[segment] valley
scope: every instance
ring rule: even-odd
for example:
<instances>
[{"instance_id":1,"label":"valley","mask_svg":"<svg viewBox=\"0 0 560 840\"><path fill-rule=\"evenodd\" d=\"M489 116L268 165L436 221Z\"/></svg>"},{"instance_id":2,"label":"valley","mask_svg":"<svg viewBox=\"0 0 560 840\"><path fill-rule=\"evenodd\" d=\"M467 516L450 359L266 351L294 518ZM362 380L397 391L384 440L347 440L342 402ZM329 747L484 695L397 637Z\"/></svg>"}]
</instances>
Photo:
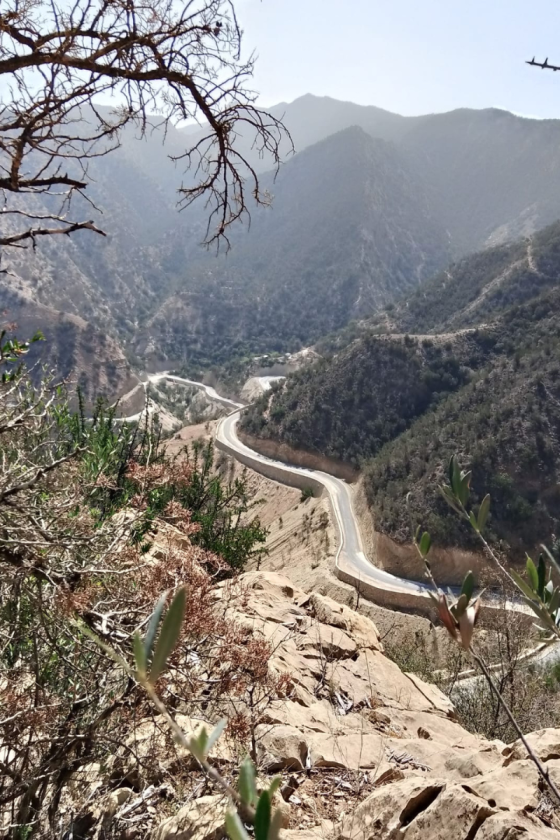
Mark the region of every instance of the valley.
<instances>
[{"instance_id":1,"label":"valley","mask_svg":"<svg viewBox=\"0 0 560 840\"><path fill-rule=\"evenodd\" d=\"M253 210L250 228L232 232L230 253L207 252L200 244L204 236L204 209L197 204L177 212L177 189L186 174L168 156L177 154L190 136L169 125L166 135L154 125L146 138L138 142L132 129L124 131L120 150L91 162L92 198L100 213L76 196L76 212L87 212L109 235L103 239L81 231L70 241L43 242L33 253L14 250L3 255L5 273L0 275L2 307L15 310L25 332L24 308L16 300L27 299L80 317L118 342L134 368L185 364L192 375L260 354L294 352L355 320L375 316L460 256L536 232L560 215L557 122L525 119L497 110L455 112L411 118L322 97L308 96L270 110L283 116L298 153L288 154L276 178L269 159L245 150L273 204Z\"/></svg>"},{"instance_id":2,"label":"valley","mask_svg":"<svg viewBox=\"0 0 560 840\"><path fill-rule=\"evenodd\" d=\"M558 354L557 284L558 225L553 225L528 240L494 248L460 260L380 317L364 321L324 342L323 358L260 399L247 414L241 426L254 436L282 441L295 448L334 458L362 470L365 494L376 531L404 546L411 538L411 516L429 529L437 548L473 551L477 541L449 512L438 491L445 463L455 451L473 467L473 487L480 500L489 491L496 502L491 523L496 536L509 546L511 560L533 550L544 532L553 543L558 514L554 500L558 478L556 443L558 432L556 371ZM393 568L399 568L398 549L394 550Z\"/></svg>"},{"instance_id":3,"label":"valley","mask_svg":"<svg viewBox=\"0 0 560 840\"><path fill-rule=\"evenodd\" d=\"M0 275L0 303L23 336L42 327L47 341L32 348L33 360L40 357L91 400L100 395L121 401L120 414L141 417L147 371L172 370L179 379L206 383L211 395L152 378L151 413L159 416L164 433L217 418L216 389L230 400L255 402L241 422L241 435L268 456L321 468L359 484L362 526L388 574L414 567L409 515L421 521L433 536L434 561L445 583L457 583L465 566L482 566L472 534L448 513L436 490L444 464L454 451L474 466L475 500L490 491L495 501L490 522L492 533L516 563L542 539L554 543L558 523L556 449L556 302L560 259L558 226L542 227L560 213L554 202L558 127L554 121L537 122L496 110L467 111L413 118L308 95L271 111L283 115L296 147L273 177L266 156L258 159L238 140L272 198L271 206L255 209L249 230L232 230L229 252L209 253L200 247L203 215L197 204L176 212L177 167L167 158L183 147L186 135L170 126L165 136L156 126L140 144L128 128L115 155L92 161L94 203L104 210L95 220L109 229L105 240L81 232L69 242L47 242L28 255L17 251L4 254L5 273ZM251 384L269 371L291 374L263 394ZM550 172L546 185L530 160L535 143ZM522 164L535 176L511 180L511 171ZM509 179L509 201L497 200L505 191L502 179ZM461 207L453 207L453 194L462 195ZM445 431L433 437L432 426Z\"/></svg>"},{"instance_id":4,"label":"valley","mask_svg":"<svg viewBox=\"0 0 560 840\"><path fill-rule=\"evenodd\" d=\"M560 833L560 118L550 118L558 59L509 60L536 32L537 18L442 4L440 8L357 3L355 11L323 3L135 0L7 0L0 10L0 835L10 840L554 840ZM252 38L277 60L260 63ZM304 93L311 89L354 99Z\"/></svg>"},{"instance_id":5,"label":"valley","mask_svg":"<svg viewBox=\"0 0 560 840\"><path fill-rule=\"evenodd\" d=\"M212 422L221 414L215 389L232 402L254 402L240 423L240 436L267 456L319 468L359 485L362 530L386 573L408 577L416 564L409 517L423 523L432 536L435 567L445 583L457 584L466 566L481 570L484 565L472 534L449 514L436 489L445 463L454 451L473 467L475 502L489 492L495 500L490 520L492 535L516 564L543 539L553 545L559 525L556 399L557 310L560 228L543 226L560 214L553 180L560 169L557 122L525 119L494 109L410 118L321 97L308 96L270 110L283 117L297 147L273 176L266 154L257 160L241 135L238 141L272 199L270 207L255 208L249 229L232 230L229 251L208 252L201 248L203 214L196 204L176 212L177 167L170 160L195 134L170 126L165 134L155 125L141 143L127 127L115 155L92 160L93 201L104 211L93 219L110 233L104 239L81 232L69 242L48 241L29 254L16 250L3 255L5 271L0 277L0 303L22 336L42 327L46 341L32 347L32 362L40 358L92 400L98 396L120 400L119 414L140 419L149 375L150 413L158 416L164 435L173 435L186 424ZM549 170L546 184L532 159L536 147ZM259 378L268 375L273 388L260 393ZM175 382L147 372L173 371ZM208 394L184 385L204 381ZM510 177L525 166L524 179Z\"/></svg>"}]
</instances>

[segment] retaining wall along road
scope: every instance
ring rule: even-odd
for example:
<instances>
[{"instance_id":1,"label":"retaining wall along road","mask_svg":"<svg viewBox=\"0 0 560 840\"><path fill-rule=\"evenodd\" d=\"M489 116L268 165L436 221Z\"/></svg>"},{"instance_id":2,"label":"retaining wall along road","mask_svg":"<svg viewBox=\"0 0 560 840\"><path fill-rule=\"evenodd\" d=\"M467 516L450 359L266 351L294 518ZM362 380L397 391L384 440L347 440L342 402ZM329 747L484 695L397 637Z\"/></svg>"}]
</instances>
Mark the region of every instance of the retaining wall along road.
<instances>
[{"instance_id":1,"label":"retaining wall along road","mask_svg":"<svg viewBox=\"0 0 560 840\"><path fill-rule=\"evenodd\" d=\"M240 452L236 449L228 444L215 438L215 446L240 462L266 477L283 484L301 489L312 488L315 497L320 497L325 491L324 485L319 481L313 478L288 469L283 469L271 463L264 462L245 453Z\"/></svg>"},{"instance_id":2,"label":"retaining wall along road","mask_svg":"<svg viewBox=\"0 0 560 840\"><path fill-rule=\"evenodd\" d=\"M287 444L276 441L256 437L238 429L237 436L245 445L268 458L279 461L289 465L328 473L349 483L355 482L359 477L359 473L349 465L331 458L302 450L295 449Z\"/></svg>"}]
</instances>

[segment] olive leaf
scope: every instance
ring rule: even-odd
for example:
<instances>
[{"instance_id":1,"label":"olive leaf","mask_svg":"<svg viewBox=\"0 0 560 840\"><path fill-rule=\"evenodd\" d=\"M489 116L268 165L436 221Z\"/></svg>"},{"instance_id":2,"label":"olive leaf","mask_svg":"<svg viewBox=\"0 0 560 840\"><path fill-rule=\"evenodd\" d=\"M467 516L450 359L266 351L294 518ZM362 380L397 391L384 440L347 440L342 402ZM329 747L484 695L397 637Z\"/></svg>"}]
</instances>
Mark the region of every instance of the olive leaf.
<instances>
[{"instance_id":1,"label":"olive leaf","mask_svg":"<svg viewBox=\"0 0 560 840\"><path fill-rule=\"evenodd\" d=\"M428 532L424 531L420 540L419 549L422 556L424 558L426 557L430 549L431 545L431 538Z\"/></svg>"},{"instance_id":2,"label":"olive leaf","mask_svg":"<svg viewBox=\"0 0 560 840\"><path fill-rule=\"evenodd\" d=\"M479 508L477 522L478 526L478 530L481 532L484 528L486 524L489 515L491 498L488 493L484 498Z\"/></svg>"},{"instance_id":3,"label":"olive leaf","mask_svg":"<svg viewBox=\"0 0 560 840\"><path fill-rule=\"evenodd\" d=\"M475 582L473 572L469 571L465 577L462 585L461 594L466 596L467 600L467 604L471 599L473 594Z\"/></svg>"},{"instance_id":4,"label":"olive leaf","mask_svg":"<svg viewBox=\"0 0 560 840\"><path fill-rule=\"evenodd\" d=\"M241 764L239 770L238 785L238 789L242 802L246 805L252 806L257 802L256 774L254 764L250 759L246 758Z\"/></svg>"},{"instance_id":5,"label":"olive leaf","mask_svg":"<svg viewBox=\"0 0 560 840\"><path fill-rule=\"evenodd\" d=\"M238 813L233 810L226 813L225 822L227 833L231 840L249 840L249 836L243 825Z\"/></svg>"},{"instance_id":6,"label":"olive leaf","mask_svg":"<svg viewBox=\"0 0 560 840\"><path fill-rule=\"evenodd\" d=\"M174 649L180 634L185 612L186 602L186 590L182 586L177 592L170 606L164 619L158 640L155 649L149 676L152 682L156 682L163 670L170 654Z\"/></svg>"},{"instance_id":7,"label":"olive leaf","mask_svg":"<svg viewBox=\"0 0 560 840\"><path fill-rule=\"evenodd\" d=\"M255 840L268 840L268 833L271 822L271 799L268 791L263 791L260 796L257 805L255 815L254 824Z\"/></svg>"}]
</instances>

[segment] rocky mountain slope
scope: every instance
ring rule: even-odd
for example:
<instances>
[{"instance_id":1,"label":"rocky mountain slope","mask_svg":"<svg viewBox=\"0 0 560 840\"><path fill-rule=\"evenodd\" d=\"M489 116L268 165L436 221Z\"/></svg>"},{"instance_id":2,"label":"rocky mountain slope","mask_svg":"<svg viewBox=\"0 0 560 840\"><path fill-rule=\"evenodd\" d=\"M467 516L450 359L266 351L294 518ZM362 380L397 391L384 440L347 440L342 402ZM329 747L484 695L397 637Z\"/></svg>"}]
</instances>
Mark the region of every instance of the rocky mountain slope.
<instances>
[{"instance_id":1,"label":"rocky mountain slope","mask_svg":"<svg viewBox=\"0 0 560 840\"><path fill-rule=\"evenodd\" d=\"M408 838L459 838L552 840L559 829L550 801L520 741L507 745L471 734L458 723L452 704L439 690L411 674L405 674L385 656L375 625L368 619L320 594L306 595L282 575L252 571L241 576L237 584L222 583L214 589L215 608L254 641L273 646L268 666L272 674L288 676L285 695L261 704L252 731L261 780L279 773L284 781L274 803L283 813L282 836L288 840L321 840ZM173 741L160 714L135 720L120 739L122 743L107 761L92 765L73 783L72 794L63 798L59 810L64 823L71 807L75 831L170 840L190 837L199 840L223 837L227 801ZM545 728L528 736L555 782L560 780L560 731ZM226 777L234 780L240 745L232 729L228 737L223 737L209 755ZM205 721L179 700L174 717L187 733L198 731Z\"/></svg>"},{"instance_id":2,"label":"rocky mountain slope","mask_svg":"<svg viewBox=\"0 0 560 840\"><path fill-rule=\"evenodd\" d=\"M330 99L307 96L271 110L283 114L298 151L287 159L276 182L268 171L270 160L252 158L275 199L273 209L253 213L252 227L235 233L231 255L217 258L201 249L205 215L203 205L177 213L177 187L192 176L168 160L196 138L196 130L170 129L163 147L163 133L154 125L142 142L126 131L121 150L92 162L90 195L98 210L76 197L76 215L94 219L109 235L105 238L82 232L71 240L41 242L36 252L4 251L0 284L8 289L15 273L35 302L77 315L106 331L141 358L191 361L208 367L228 356L297 348L355 318L370 315L423 280L455 256L535 230L560 216L560 122L528 120L494 109L409 118ZM238 139L249 155L250 137Z\"/></svg>"},{"instance_id":3,"label":"rocky mountain slope","mask_svg":"<svg viewBox=\"0 0 560 840\"><path fill-rule=\"evenodd\" d=\"M41 304L27 294L0 287L0 309L3 313L3 328L22 339L28 339L40 331L45 339L32 345L27 356L30 367L38 374L44 369L67 383L72 395L78 386L87 404L92 405L98 397L104 397L111 401L138 385L139 380L123 352L121 345L110 335L96 328L79 316Z\"/></svg>"},{"instance_id":4,"label":"rocky mountain slope","mask_svg":"<svg viewBox=\"0 0 560 840\"><path fill-rule=\"evenodd\" d=\"M444 223L450 234L455 253L474 251L487 244L494 244L536 231L558 218L560 211L557 197L560 175L558 155L560 124L558 120L535 120L518 116L499 109L458 109L447 113L406 117L372 106L363 106L308 94L290 103L282 103L271 109L275 115L283 118L291 133L298 153L328 136L352 126L358 126L372 136L394 143L413 170L430 189L434 212ZM252 161L262 172L270 162L253 154Z\"/></svg>"},{"instance_id":5,"label":"rocky mountain slope","mask_svg":"<svg viewBox=\"0 0 560 840\"><path fill-rule=\"evenodd\" d=\"M401 331L429 332L459 329L492 322L506 311L513 311L513 307L538 300L539 296L557 288L560 263L560 224L556 223L530 237L520 239L508 245L503 245L480 252L452 264L399 304L391 314L394 326Z\"/></svg>"},{"instance_id":6,"label":"rocky mountain slope","mask_svg":"<svg viewBox=\"0 0 560 840\"><path fill-rule=\"evenodd\" d=\"M130 129L123 134L121 148L89 162L87 201L79 195L72 197L71 216L80 219L91 219L106 233L105 237L89 232L80 232L70 237L44 237L36 242L36 248L3 248L0 286L7 289L23 285L37 302L80 316L111 332L122 341L136 328L136 319L150 311L157 293L162 242L169 228L181 226L182 220L176 210L177 191L183 174L167 157L184 147L178 133L170 129L163 145L163 132L154 126L143 141ZM38 212L47 210L46 197L36 196L30 199ZM16 220L3 219L3 227L18 225Z\"/></svg>"},{"instance_id":7,"label":"rocky mountain slope","mask_svg":"<svg viewBox=\"0 0 560 840\"><path fill-rule=\"evenodd\" d=\"M168 300L149 325L149 332L165 347L177 339L200 350L200 336L205 329L212 337L207 356L216 355L214 334L219 333L242 354L252 349L262 350L264 337L268 349L292 348L356 317L378 310L383 301L400 295L447 254L459 255L534 232L559 217L560 159L558 155L560 126L556 121L533 121L494 109L482 111L458 110L447 114L410 118L330 99L307 96L272 111L283 114L299 153L270 188L275 197L274 212L256 216L249 236L235 238L233 252L223 264L204 262L194 290ZM391 160L372 159L376 171L372 189L367 185L368 164L356 149L356 125L371 137L390 143ZM193 264L183 246L175 255L189 270L174 269L180 288L187 290L199 263L196 257ZM313 189L313 170L318 169L328 193ZM162 328L168 319L187 323L185 330ZM320 293L317 310L306 304L305 294ZM366 177L349 177L346 167L353 163ZM408 183L405 190L392 181L405 171ZM244 310L245 298L251 298L250 317ZM351 200L349 212L343 209L345 193ZM254 166L264 168L266 161L253 159ZM210 307L202 290L211 289ZM411 260L416 260L417 272L410 273ZM340 246L343 232L349 250ZM335 175L345 172L344 185ZM325 156L325 143L330 145L331 155ZM288 191L297 176L297 190ZM288 212L291 228L283 222ZM363 202L364 189L370 200Z\"/></svg>"},{"instance_id":8,"label":"rocky mountain slope","mask_svg":"<svg viewBox=\"0 0 560 840\"><path fill-rule=\"evenodd\" d=\"M560 212L557 195L560 178L558 151L560 124L558 120L535 120L517 116L499 109L458 109L447 113L405 117L371 106L362 106L325 97L306 95L290 103L276 106L275 113L283 116L291 132L298 152L329 135L353 125L359 126L371 135L394 143L417 175L422 178L431 192L434 213L446 226L456 253L474 251L487 244L494 244L536 231L558 218Z\"/></svg>"},{"instance_id":9,"label":"rocky mountain slope","mask_svg":"<svg viewBox=\"0 0 560 840\"><path fill-rule=\"evenodd\" d=\"M272 394L265 394L243 415L242 428L247 432L264 438L279 439L298 449L303 449L342 461L358 468L387 442L397 436L442 396L459 388L468 381L467 359L479 366L486 356L485 350L478 338L468 335L452 346L426 341L404 340L400 337L388 338L369 335L331 358L324 358L316 364L303 369L275 387Z\"/></svg>"},{"instance_id":10,"label":"rocky mountain slope","mask_svg":"<svg viewBox=\"0 0 560 840\"><path fill-rule=\"evenodd\" d=\"M473 486L480 499L489 491L493 498L491 525L494 536L508 543L516 557L543 540L555 544L558 518L560 403L558 356L560 350L559 225L555 225L535 237L466 258L420 288L416 294L371 326L362 325L360 338L345 337L329 358L296 374L251 408L242 424L248 432L363 466L365 491L377 529L402 542L410 540L410 516L404 501L408 492L414 515L428 527L439 545L474 546L473 536L449 511L436 490L445 463L454 452L473 469ZM375 335L386 326L395 332Z\"/></svg>"},{"instance_id":11,"label":"rocky mountain slope","mask_svg":"<svg viewBox=\"0 0 560 840\"><path fill-rule=\"evenodd\" d=\"M111 373L113 358L119 368L128 367L124 355L141 319L153 310L164 273L160 267L162 241L170 227L180 225L176 208L176 190L181 181L181 172L168 160L168 155L184 147L179 133L170 129L163 149L163 133L154 126L142 142L131 129L125 132L121 149L90 161L87 200L79 195L73 196L70 212L74 218L93 220L107 235L102 236L86 231L68 237L56 236L39 238L34 248L4 248L1 256L0 299L5 321L18 323L18 336L26 339L35 325L42 328L48 341L34 348L35 356L62 375L90 381L92 395L96 390L116 398L130 382ZM54 327L60 318L82 330L88 327L97 337L87 351L74 359L65 346L65 340ZM53 209L40 195L29 199L38 213ZM15 229L18 220L4 217L3 230ZM102 348L103 344L112 347L108 356Z\"/></svg>"},{"instance_id":12,"label":"rocky mountain slope","mask_svg":"<svg viewBox=\"0 0 560 840\"><path fill-rule=\"evenodd\" d=\"M182 347L220 361L243 351L294 350L353 319L374 312L397 295L413 289L446 261L447 238L442 226L431 215L425 189L390 144L372 138L359 128L350 128L315 145L288 162L275 180L264 178L274 197L272 207L254 214L251 229L233 235L231 252L214 259L191 256L188 272L182 267L188 262L188 250L177 247L170 262L177 278L175 295L169 296L147 325L147 331L159 348L170 354Z\"/></svg>"}]
</instances>

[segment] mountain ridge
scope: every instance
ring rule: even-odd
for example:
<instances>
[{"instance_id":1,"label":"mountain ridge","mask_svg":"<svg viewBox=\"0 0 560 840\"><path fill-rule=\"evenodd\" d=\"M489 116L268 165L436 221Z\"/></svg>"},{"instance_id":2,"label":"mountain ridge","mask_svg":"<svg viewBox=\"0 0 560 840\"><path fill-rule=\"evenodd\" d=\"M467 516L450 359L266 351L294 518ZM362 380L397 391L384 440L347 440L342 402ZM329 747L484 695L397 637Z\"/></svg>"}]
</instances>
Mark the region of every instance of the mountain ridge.
<instances>
[{"instance_id":1,"label":"mountain ridge","mask_svg":"<svg viewBox=\"0 0 560 840\"><path fill-rule=\"evenodd\" d=\"M359 127L352 126L308 148L284 166L275 181L270 176L264 184L274 192L273 205L253 216L251 232L232 236L232 252L213 261L190 254L190 279L181 282L171 304L164 301L161 319L163 326L158 334L157 314L151 325L154 343L170 352L174 343L186 344L181 335L181 322L189 335L194 327L208 347L212 347L213 335L227 354L236 342L252 348L254 352L270 349L293 350L356 317L371 313L393 298L397 291L412 287L447 260L447 237L437 221L432 219L421 187L391 144L371 137ZM175 257L177 277L180 263L189 257L181 247ZM164 331L172 328L168 339Z\"/></svg>"},{"instance_id":2,"label":"mountain ridge","mask_svg":"<svg viewBox=\"0 0 560 840\"><path fill-rule=\"evenodd\" d=\"M4 253L4 267L18 275L38 303L78 315L117 340L140 365L169 358L207 368L221 363L229 352L246 358L257 353L299 349L353 319L373 315L453 258L523 235L530 235L560 215L560 121L523 118L499 109L458 109L442 114L406 117L378 108L309 95L271 109L284 114L300 152L286 160L275 181L265 158L250 157L259 169L263 186L276 195L276 208L253 214L252 227L234 232L229 260L206 255L200 247L205 231L204 209L200 204L177 213L178 186L193 177L167 159L196 138L196 132L170 128L165 147L162 133L155 124L141 143L132 131L125 132L121 149L92 163L91 198L104 214L78 201L80 213L91 215L109 234L105 240L88 233L76 236L71 242L40 243L36 253ZM376 160L368 162L355 145L360 127L376 146ZM336 170L356 169L345 185ZM325 155L321 143L339 147L336 155ZM369 167L377 176L369 179L370 201L364 195ZM9 288L11 275L0 275L0 283ZM242 150L250 139L239 138Z\"/></svg>"},{"instance_id":3,"label":"mountain ridge","mask_svg":"<svg viewBox=\"0 0 560 840\"><path fill-rule=\"evenodd\" d=\"M474 502L490 492L493 500L489 534L511 548L514 560L544 541L556 547L560 500L560 222L534 236L531 253L526 239L460 260L454 272L441 272L393 311L340 346L333 342L332 356L292 376L249 409L240 426L248 433L328 456L362 468L365 493L376 529L403 544L411 540L410 516L429 530L437 545L476 548L475 536L448 509L438 493L438 484L445 482L444 465L454 453L473 471ZM489 286L482 309L469 311L470 304ZM497 277L505 277L503 285L492 286Z\"/></svg>"}]
</instances>

